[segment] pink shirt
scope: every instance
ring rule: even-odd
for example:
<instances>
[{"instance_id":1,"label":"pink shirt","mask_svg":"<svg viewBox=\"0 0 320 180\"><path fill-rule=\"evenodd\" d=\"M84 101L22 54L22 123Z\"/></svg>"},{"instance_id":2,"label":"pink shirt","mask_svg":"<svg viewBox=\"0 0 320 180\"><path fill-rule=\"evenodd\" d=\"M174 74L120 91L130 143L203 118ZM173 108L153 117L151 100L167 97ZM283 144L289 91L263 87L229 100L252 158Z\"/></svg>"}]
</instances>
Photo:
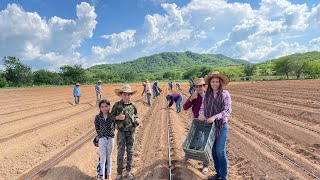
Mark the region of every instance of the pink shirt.
<instances>
[{"instance_id":1,"label":"pink shirt","mask_svg":"<svg viewBox=\"0 0 320 180\"><path fill-rule=\"evenodd\" d=\"M222 95L223 93L224 106L224 110L214 116L216 116L216 119L223 119L223 122L227 122L228 121L227 116L229 116L230 115L232 111L231 104L231 97L229 92L225 90L224 89ZM204 101L203 101L200 108L199 115L202 114L204 114ZM216 98L216 94L215 93L214 98ZM209 118L211 117L206 117Z\"/></svg>"}]
</instances>

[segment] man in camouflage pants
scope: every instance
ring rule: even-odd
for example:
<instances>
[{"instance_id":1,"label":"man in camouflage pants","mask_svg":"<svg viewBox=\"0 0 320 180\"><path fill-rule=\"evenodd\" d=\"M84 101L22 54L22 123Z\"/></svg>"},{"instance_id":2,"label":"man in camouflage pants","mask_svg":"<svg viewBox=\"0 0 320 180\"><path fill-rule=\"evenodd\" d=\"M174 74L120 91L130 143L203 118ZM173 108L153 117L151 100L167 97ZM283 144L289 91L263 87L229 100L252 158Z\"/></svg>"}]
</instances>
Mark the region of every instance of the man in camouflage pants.
<instances>
[{"instance_id":1,"label":"man in camouflage pants","mask_svg":"<svg viewBox=\"0 0 320 180\"><path fill-rule=\"evenodd\" d=\"M117 134L117 144L118 148L117 163L117 175L116 180L122 179L123 165L124 154L126 148L127 154L127 162L126 169L127 175L126 175L128 179L133 179L133 174L132 176L131 170L133 158L134 149L133 147L134 143L134 139L135 129L138 125L138 120L137 111L136 107L134 103L130 101L131 96L137 91L132 91L130 85L126 84L119 89L115 89L115 93L123 99L115 103L110 114L111 118L115 119L118 131Z\"/></svg>"}]
</instances>

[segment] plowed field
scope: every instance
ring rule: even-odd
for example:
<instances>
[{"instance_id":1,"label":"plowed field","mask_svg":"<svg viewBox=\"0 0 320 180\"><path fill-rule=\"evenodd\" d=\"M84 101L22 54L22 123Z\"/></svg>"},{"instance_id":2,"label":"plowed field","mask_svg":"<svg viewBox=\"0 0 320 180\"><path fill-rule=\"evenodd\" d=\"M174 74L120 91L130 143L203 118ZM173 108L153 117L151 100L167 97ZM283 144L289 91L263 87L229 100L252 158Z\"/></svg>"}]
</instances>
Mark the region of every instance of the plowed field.
<instances>
[{"instance_id":1,"label":"plowed field","mask_svg":"<svg viewBox=\"0 0 320 180\"><path fill-rule=\"evenodd\" d=\"M229 118L229 134L227 144L229 179L317 179L320 175L320 80L306 80L304 81L249 82L232 82L225 89L230 92L232 100L232 114ZM89 134L94 131L94 117L99 111L95 103L94 86L81 86L82 95L79 105L74 105L74 100L72 96L72 87L0 90L0 179L23 179L29 176ZM159 86L163 91L161 95L152 101L151 107L147 106L144 99L141 95L143 85L137 84L132 84L132 88L139 91L131 98L136 103L141 123L136 132L134 163L133 173L136 179L169 179L168 159L167 116L169 117L170 136L173 179L189 180L200 179L206 179L215 174L211 160L209 174L204 176L201 172L202 165L191 159L185 165L180 162L183 155L182 143L188 131L192 116L191 110L176 113L175 105L167 111L165 97L169 92L165 83ZM92 137L91 138L35 177L39 179L94 179L98 157L98 150L92 143ZM120 85L103 85L103 98L109 99L112 105L120 99L114 93L114 89ZM183 83L181 92L175 89L173 91L184 95L183 104L188 97L188 85ZM116 174L116 163L117 147L115 146L113 153L113 178Z\"/></svg>"}]
</instances>

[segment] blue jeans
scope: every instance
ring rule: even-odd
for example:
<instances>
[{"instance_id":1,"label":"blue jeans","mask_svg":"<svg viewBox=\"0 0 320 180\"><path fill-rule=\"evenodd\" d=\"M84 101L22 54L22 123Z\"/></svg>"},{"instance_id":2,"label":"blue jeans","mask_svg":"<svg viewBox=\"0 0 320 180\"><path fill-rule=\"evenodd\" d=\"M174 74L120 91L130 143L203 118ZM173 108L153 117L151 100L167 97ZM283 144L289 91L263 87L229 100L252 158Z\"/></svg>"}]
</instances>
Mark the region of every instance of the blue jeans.
<instances>
[{"instance_id":1,"label":"blue jeans","mask_svg":"<svg viewBox=\"0 0 320 180\"><path fill-rule=\"evenodd\" d=\"M218 138L216 138L214 144L212 148L212 155L214 162L214 167L218 176L225 178L227 177L227 164L226 147L226 143L228 135L228 124L229 123L225 122L222 129L220 130L220 134Z\"/></svg>"},{"instance_id":2,"label":"blue jeans","mask_svg":"<svg viewBox=\"0 0 320 180\"><path fill-rule=\"evenodd\" d=\"M147 93L147 103L150 107L151 103L151 93Z\"/></svg>"},{"instance_id":3,"label":"blue jeans","mask_svg":"<svg viewBox=\"0 0 320 180\"><path fill-rule=\"evenodd\" d=\"M181 104L183 97L180 93L178 100L176 102L176 106L177 112L181 112Z\"/></svg>"}]
</instances>

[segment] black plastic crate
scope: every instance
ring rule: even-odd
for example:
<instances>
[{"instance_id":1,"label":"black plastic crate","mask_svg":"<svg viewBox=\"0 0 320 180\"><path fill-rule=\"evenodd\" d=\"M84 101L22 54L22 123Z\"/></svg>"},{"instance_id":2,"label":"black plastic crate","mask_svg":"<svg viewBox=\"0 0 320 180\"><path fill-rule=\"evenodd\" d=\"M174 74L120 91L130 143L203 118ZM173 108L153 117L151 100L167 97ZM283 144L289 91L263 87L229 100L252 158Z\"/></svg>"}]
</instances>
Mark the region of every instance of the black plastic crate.
<instances>
[{"instance_id":1,"label":"black plastic crate","mask_svg":"<svg viewBox=\"0 0 320 180\"><path fill-rule=\"evenodd\" d=\"M186 138L183 143L183 149L187 158L201 161L205 161L209 162L210 160L212 148L215 138L215 132L214 123L210 124L209 124L205 122L201 122L200 123L198 119L193 119L189 130Z\"/></svg>"}]
</instances>

